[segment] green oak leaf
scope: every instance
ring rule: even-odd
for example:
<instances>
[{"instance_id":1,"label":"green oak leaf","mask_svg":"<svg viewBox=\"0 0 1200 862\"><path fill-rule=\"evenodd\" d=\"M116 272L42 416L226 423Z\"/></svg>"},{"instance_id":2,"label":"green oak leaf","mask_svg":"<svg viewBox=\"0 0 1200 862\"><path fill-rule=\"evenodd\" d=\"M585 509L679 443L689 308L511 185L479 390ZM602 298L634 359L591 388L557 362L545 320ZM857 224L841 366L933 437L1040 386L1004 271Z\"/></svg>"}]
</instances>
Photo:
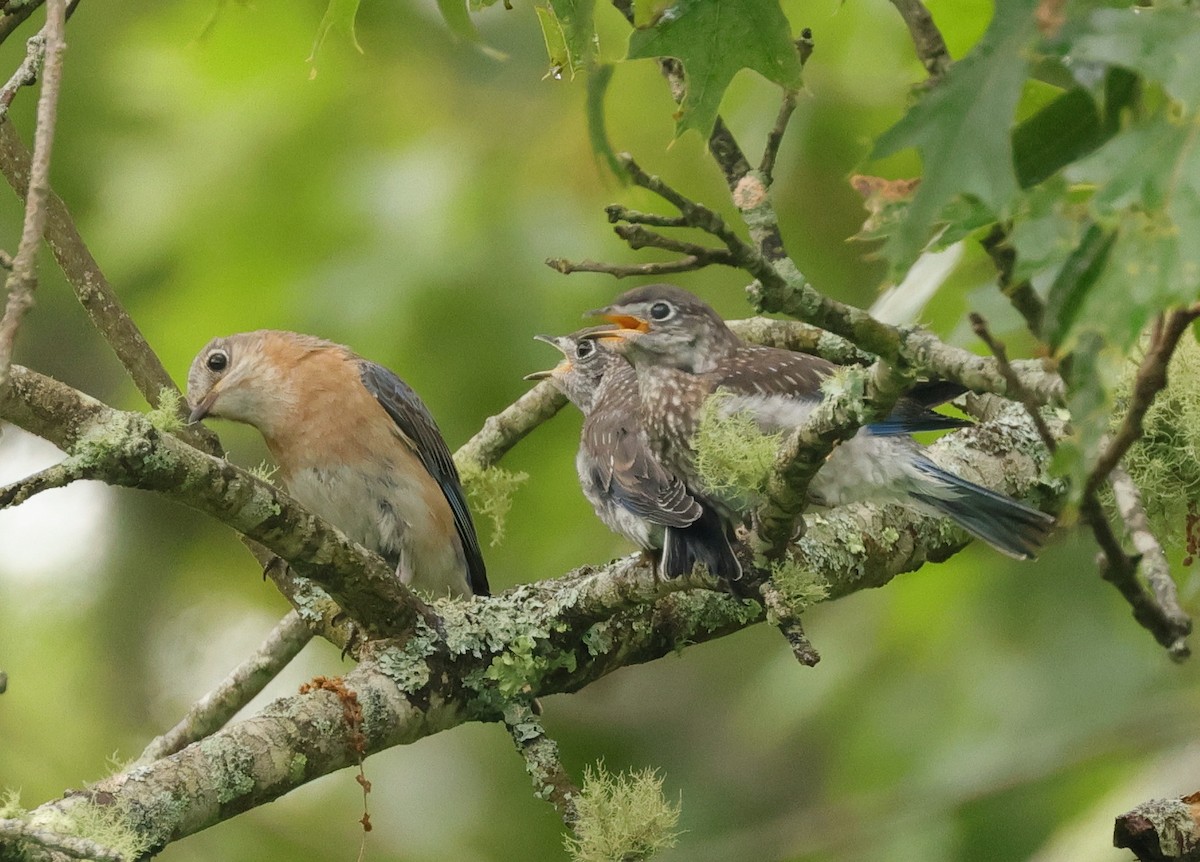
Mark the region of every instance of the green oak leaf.
<instances>
[{"instance_id":1,"label":"green oak leaf","mask_svg":"<svg viewBox=\"0 0 1200 862\"><path fill-rule=\"evenodd\" d=\"M970 54L953 65L944 79L931 88L913 108L878 140L871 158L881 158L914 146L920 154L925 172L906 219L890 237L882 252L891 264L894 278L904 274L929 240L934 226L949 201L957 196L970 196L999 216L1005 215L1018 188L1013 159L1011 124L1026 76L1028 49L1038 33L1033 12L1037 0L1008 0L996 4L995 15L983 37Z\"/></svg>"},{"instance_id":2,"label":"green oak leaf","mask_svg":"<svg viewBox=\"0 0 1200 862\"><path fill-rule=\"evenodd\" d=\"M1160 8L1139 6L1134 8L1100 10L1091 15L1089 31L1075 40L1070 52L1072 61L1099 63L1131 69L1161 83L1168 94L1190 112L1200 106L1200 14L1191 9L1166 7Z\"/></svg>"},{"instance_id":3,"label":"green oak leaf","mask_svg":"<svg viewBox=\"0 0 1200 862\"><path fill-rule=\"evenodd\" d=\"M1167 307L1194 301L1200 294L1200 113L1181 117L1164 110L1136 122L1090 156L1066 169L1069 181L1091 185L1096 190L1087 205L1088 216L1114 235L1106 266L1081 299L1074 330L1098 330L1115 346L1130 346L1152 316Z\"/></svg>"},{"instance_id":4,"label":"green oak leaf","mask_svg":"<svg viewBox=\"0 0 1200 862\"><path fill-rule=\"evenodd\" d=\"M551 73L560 78L565 71L571 78L590 67L597 54L597 38L594 26L594 0L550 0L549 6L535 6L551 64Z\"/></svg>"},{"instance_id":5,"label":"green oak leaf","mask_svg":"<svg viewBox=\"0 0 1200 862\"><path fill-rule=\"evenodd\" d=\"M748 67L781 86L794 89L800 86L801 66L799 54L791 38L789 24L776 0L678 0L661 12L650 26L633 31L628 44L627 59L674 57L684 65L686 91L676 123L676 137L693 128L707 138L715 122L723 94L738 71Z\"/></svg>"}]
</instances>

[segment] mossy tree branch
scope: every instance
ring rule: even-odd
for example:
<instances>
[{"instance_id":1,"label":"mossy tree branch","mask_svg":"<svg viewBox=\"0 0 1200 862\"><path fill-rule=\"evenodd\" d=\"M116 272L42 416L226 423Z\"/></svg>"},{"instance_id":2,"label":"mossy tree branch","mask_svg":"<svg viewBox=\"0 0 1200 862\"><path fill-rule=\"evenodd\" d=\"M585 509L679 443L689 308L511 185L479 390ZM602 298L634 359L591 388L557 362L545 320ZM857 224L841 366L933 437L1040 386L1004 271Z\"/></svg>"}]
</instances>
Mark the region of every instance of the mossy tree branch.
<instances>
[{"instance_id":1,"label":"mossy tree branch","mask_svg":"<svg viewBox=\"0 0 1200 862\"><path fill-rule=\"evenodd\" d=\"M362 648L360 664L343 678L363 708L362 732L368 754L444 731L468 721L502 722L507 705L554 693L576 691L619 668L645 662L764 621L761 605L678 581L664 584L635 556L597 569L585 568L556 579L525 584L497 597L437 601L435 626L420 617L404 639L370 641ZM266 802L326 773L359 763L339 698L328 690L317 690L275 701L260 713L232 724L173 755L104 779L86 791L49 803L31 814L31 822L50 822L83 806L104 807L152 850ZM830 599L884 584L900 573L949 556L966 543L963 534L899 508L854 505L807 517L807 532L792 551L797 565L812 573ZM973 464L980 479L1008 493L1023 494L1036 487L1047 498L1058 491L1040 483L1046 453L1020 406L1006 405L991 422L944 437L933 447L940 460ZM29 849L19 859L44 859Z\"/></svg>"},{"instance_id":2,"label":"mossy tree branch","mask_svg":"<svg viewBox=\"0 0 1200 862\"><path fill-rule=\"evenodd\" d=\"M225 461L206 454L154 426L144 415L114 410L60 382L13 365L10 391L0 399L0 416L52 442L67 452L80 475L100 479L110 484L152 490L216 518L286 560L296 573L318 584L367 630L393 634L410 628L416 618L432 614L427 605L401 584L383 560L347 540L342 534L299 506L280 490ZM313 595L291 594L306 618L326 615L326 610L313 606Z\"/></svg>"},{"instance_id":3,"label":"mossy tree branch","mask_svg":"<svg viewBox=\"0 0 1200 862\"><path fill-rule=\"evenodd\" d=\"M787 435L781 443L772 474L768 480L763 503L755 514L756 527L749 541L756 560L775 562L783 557L795 531L799 515L806 508L809 484L837 445L855 435L862 426L887 415L912 381L911 374L879 360L868 369L846 369L838 379L836 392L828 393L803 424Z\"/></svg>"}]
</instances>

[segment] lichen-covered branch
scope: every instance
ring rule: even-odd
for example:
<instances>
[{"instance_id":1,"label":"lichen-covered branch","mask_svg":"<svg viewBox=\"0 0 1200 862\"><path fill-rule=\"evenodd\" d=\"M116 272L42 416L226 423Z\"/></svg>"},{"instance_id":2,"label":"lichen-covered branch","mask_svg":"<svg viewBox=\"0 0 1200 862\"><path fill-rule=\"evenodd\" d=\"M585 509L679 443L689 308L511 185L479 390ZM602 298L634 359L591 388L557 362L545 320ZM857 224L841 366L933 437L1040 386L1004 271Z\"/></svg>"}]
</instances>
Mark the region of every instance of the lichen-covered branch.
<instances>
[{"instance_id":1,"label":"lichen-covered branch","mask_svg":"<svg viewBox=\"0 0 1200 862\"><path fill-rule=\"evenodd\" d=\"M65 47L66 0L46 0L47 20L41 32L42 80L37 109L37 122L21 238L5 285L7 297L4 313L0 321L0 393L7 387L15 339L24 316L33 303L33 295L37 284L36 257L46 225L50 158L55 129L58 99L62 76L62 57Z\"/></svg>"},{"instance_id":2,"label":"lichen-covered branch","mask_svg":"<svg viewBox=\"0 0 1200 862\"><path fill-rule=\"evenodd\" d=\"M558 579L531 582L496 597L438 601L436 626L419 619L404 640L368 642L362 649L362 662L341 681L362 707L362 747L368 753L415 740L471 720L499 721L512 702L581 688L619 668L651 660L764 620L762 605L681 582L662 583L637 556L600 568L580 570ZM233 723L177 753L98 782L87 791L50 803L32 814L31 822L69 816L81 806L102 807L153 849L268 801L328 772L359 763L338 696L324 689L275 701L259 714ZM794 563L811 574L828 599L884 584L900 573L949 556L965 543L965 536L900 508L854 505L806 517L807 531L791 553ZM1020 406L1007 405L993 421L942 438L932 448L939 461L972 463L985 482L1007 493L1024 495L1033 487L1046 497L1057 491L1040 483L1046 453ZM66 424L77 431L87 423L79 419ZM17 368L16 383L29 373Z\"/></svg>"},{"instance_id":3,"label":"lichen-covered branch","mask_svg":"<svg viewBox=\"0 0 1200 862\"><path fill-rule=\"evenodd\" d=\"M804 630L799 613L790 604L774 581L768 578L759 584L760 599L768 618L773 621L784 637L797 660L803 665L811 667L820 662L820 654L808 638Z\"/></svg>"},{"instance_id":4,"label":"lichen-covered branch","mask_svg":"<svg viewBox=\"0 0 1200 862\"><path fill-rule=\"evenodd\" d=\"M991 334L985 319L978 313L972 312L969 317L974 331L993 353L1001 373L1005 378L1010 397L1022 403L1026 408L1033 422L1049 451L1054 452L1057 447L1057 441L1051 433L1041 413L1041 405L1028 390L1010 362L1005 345Z\"/></svg>"},{"instance_id":5,"label":"lichen-covered branch","mask_svg":"<svg viewBox=\"0 0 1200 862\"><path fill-rule=\"evenodd\" d=\"M1101 552L1098 560L1103 578L1114 585L1130 605L1135 619L1179 660L1190 655L1185 639L1191 633L1191 622L1175 601L1174 588L1163 583L1161 549L1154 553L1157 543L1145 522L1139 499L1123 472L1115 485L1123 490L1119 507L1130 535L1151 551L1150 570L1146 574L1152 588L1148 591L1137 577L1143 558L1142 546L1136 556L1126 553L1100 501L1099 493L1131 446L1142 436L1145 416L1157 395L1167 385L1167 368L1182 335L1200 314L1200 303L1187 308L1174 310L1159 317L1152 330L1149 346L1136 372L1128 408L1115 435L1105 439L1101 453L1085 481L1080 504L1080 514L1091 528Z\"/></svg>"},{"instance_id":6,"label":"lichen-covered branch","mask_svg":"<svg viewBox=\"0 0 1200 862\"><path fill-rule=\"evenodd\" d=\"M787 435L781 443L774 468L766 486L763 503L755 514L756 528L751 535L750 544L756 560L777 561L782 558L795 531L798 517L807 505L808 486L837 444L851 438L864 425L888 414L911 381L911 375L880 360L867 370L856 368L848 369L841 375L837 394L828 393L803 424Z\"/></svg>"},{"instance_id":7,"label":"lichen-covered branch","mask_svg":"<svg viewBox=\"0 0 1200 862\"><path fill-rule=\"evenodd\" d=\"M567 772L560 759L558 745L546 732L539 718L527 704L518 701L510 705L504 712L504 722L516 747L526 764L526 770L533 783L535 796L552 804L558 812L566 827L573 832L579 817L576 805L580 792L578 787Z\"/></svg>"},{"instance_id":8,"label":"lichen-covered branch","mask_svg":"<svg viewBox=\"0 0 1200 862\"><path fill-rule=\"evenodd\" d=\"M68 460L45 469L0 489L0 509L19 505L38 493L55 488L63 487L85 477L78 463Z\"/></svg>"},{"instance_id":9,"label":"lichen-covered branch","mask_svg":"<svg viewBox=\"0 0 1200 862\"><path fill-rule=\"evenodd\" d=\"M1182 661L1190 653L1185 640L1192 630L1191 620L1179 605L1177 590L1170 572L1170 567L1162 547L1152 530L1138 488L1124 468L1119 465L1111 471L1109 478L1116 506L1139 558L1141 572L1151 592L1154 606L1160 610L1159 616L1165 621L1162 625L1164 636L1159 642L1170 638L1170 643L1164 643L1172 657Z\"/></svg>"},{"instance_id":10,"label":"lichen-covered branch","mask_svg":"<svg viewBox=\"0 0 1200 862\"><path fill-rule=\"evenodd\" d=\"M117 411L61 383L18 366L13 366L10 391L0 399L0 416L62 447L87 475L117 485L154 491L212 516L286 560L297 573L317 583L357 622L372 632L395 633L410 628L416 618L431 615L428 606L401 584L384 561L347 540L342 534L299 506L281 491L224 460L207 455L156 427L142 414Z\"/></svg>"},{"instance_id":11,"label":"lichen-covered branch","mask_svg":"<svg viewBox=\"0 0 1200 862\"><path fill-rule=\"evenodd\" d=\"M1116 818L1113 841L1115 847L1132 851L1140 862L1194 862L1200 854L1200 792L1180 798L1151 800Z\"/></svg>"},{"instance_id":12,"label":"lichen-covered branch","mask_svg":"<svg viewBox=\"0 0 1200 862\"><path fill-rule=\"evenodd\" d=\"M236 667L218 686L203 696L173 728L151 741L133 765L142 765L177 752L191 743L206 737L223 726L261 691L303 648L312 639L312 631L294 609L283 617L259 647Z\"/></svg>"},{"instance_id":13,"label":"lichen-covered branch","mask_svg":"<svg viewBox=\"0 0 1200 862\"><path fill-rule=\"evenodd\" d=\"M20 819L2 819L0 823L0 850L6 843L32 845L34 852L45 852L46 858L90 860L94 862L128 862L122 854L102 846L94 841L46 829L39 829Z\"/></svg>"},{"instance_id":14,"label":"lichen-covered branch","mask_svg":"<svg viewBox=\"0 0 1200 862\"><path fill-rule=\"evenodd\" d=\"M876 357L858 348L850 342L823 329L799 321L757 317L725 321L727 325L743 340L756 344L807 353L819 356L840 365L869 365Z\"/></svg>"},{"instance_id":15,"label":"lichen-covered branch","mask_svg":"<svg viewBox=\"0 0 1200 862\"><path fill-rule=\"evenodd\" d=\"M0 121L6 119L10 107L20 89L35 84L45 59L45 34L43 29L28 39L26 45L26 57L0 90Z\"/></svg>"},{"instance_id":16,"label":"lichen-covered branch","mask_svg":"<svg viewBox=\"0 0 1200 862\"><path fill-rule=\"evenodd\" d=\"M459 464L472 463L484 470L495 464L515 445L539 425L553 416L567 403L566 399L549 381L542 381L498 414L487 418L484 422L482 428L455 453L455 459Z\"/></svg>"}]
</instances>

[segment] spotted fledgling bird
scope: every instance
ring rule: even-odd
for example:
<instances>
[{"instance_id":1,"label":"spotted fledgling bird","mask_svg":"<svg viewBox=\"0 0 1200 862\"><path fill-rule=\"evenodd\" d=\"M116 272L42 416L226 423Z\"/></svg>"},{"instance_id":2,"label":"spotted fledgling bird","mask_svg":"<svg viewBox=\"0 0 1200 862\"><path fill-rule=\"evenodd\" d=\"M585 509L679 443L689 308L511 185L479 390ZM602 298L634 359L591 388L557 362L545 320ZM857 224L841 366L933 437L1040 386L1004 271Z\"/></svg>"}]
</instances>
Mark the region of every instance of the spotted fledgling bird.
<instances>
[{"instance_id":1,"label":"spotted fledgling bird","mask_svg":"<svg viewBox=\"0 0 1200 862\"><path fill-rule=\"evenodd\" d=\"M720 388L731 395L722 406L729 414L747 412L766 433L800 426L821 399L820 385L838 366L820 358L778 349L745 344L710 307L684 289L660 283L629 290L609 306L590 312L623 327L611 335L595 334L590 338L605 338L635 366L643 416L649 439L666 467L682 478L690 490L708 493L696 468L692 441L707 397ZM964 423L927 409L950 395L936 383L901 401L888 419L867 426L836 448L810 485L810 495L817 504L836 505L854 501L890 502L951 519L966 531L1012 557L1027 559L1037 555L1055 521L1051 516L957 476L936 465L908 435L915 431L959 427ZM744 500L718 499L729 519L746 516Z\"/></svg>"},{"instance_id":2,"label":"spotted fledgling bird","mask_svg":"<svg viewBox=\"0 0 1200 862\"><path fill-rule=\"evenodd\" d=\"M613 327L599 327L560 337L536 336L559 349L565 358L551 370L528 375L526 379L548 379L585 415L576 465L582 491L604 524L648 553L662 549L660 572L667 578L690 573L699 562L714 576L735 581L741 572L723 524L713 507L689 493L683 482L663 468L651 449L639 416L638 382L632 367L603 342L585 339L584 334Z\"/></svg>"},{"instance_id":3,"label":"spotted fledgling bird","mask_svg":"<svg viewBox=\"0 0 1200 862\"><path fill-rule=\"evenodd\" d=\"M453 458L432 416L415 392L390 370L357 356L346 347L311 336L284 331L262 330L213 339L194 359L188 374L188 399L193 423L209 416L251 424L261 432L279 467L284 486L297 501L394 565L401 581L432 593L489 594L485 566Z\"/></svg>"}]
</instances>

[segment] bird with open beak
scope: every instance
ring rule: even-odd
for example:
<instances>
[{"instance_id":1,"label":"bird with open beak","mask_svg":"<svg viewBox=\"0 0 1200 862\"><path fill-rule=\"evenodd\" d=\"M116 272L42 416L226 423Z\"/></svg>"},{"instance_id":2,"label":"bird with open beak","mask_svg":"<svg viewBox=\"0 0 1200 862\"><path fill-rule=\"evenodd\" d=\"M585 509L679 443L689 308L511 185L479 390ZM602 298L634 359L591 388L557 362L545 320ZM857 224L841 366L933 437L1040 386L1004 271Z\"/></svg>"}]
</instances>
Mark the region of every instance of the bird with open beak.
<instances>
[{"instance_id":1,"label":"bird with open beak","mask_svg":"<svg viewBox=\"0 0 1200 862\"><path fill-rule=\"evenodd\" d=\"M187 396L193 422L212 416L253 425L262 435L278 465L283 486L298 502L395 566L401 581L431 593L488 594L486 572L475 530L452 456L432 416L415 392L394 373L351 352L348 348L311 336L283 331L261 330L212 339L196 356L189 371Z\"/></svg>"},{"instance_id":2,"label":"bird with open beak","mask_svg":"<svg viewBox=\"0 0 1200 862\"><path fill-rule=\"evenodd\" d=\"M602 339L631 363L636 373L642 417L649 441L665 467L683 480L690 491L716 501L729 521L738 523L749 514L744 497L717 494L708 488L698 470L693 440L707 398L719 389L730 395L721 402L724 412L749 414L766 434L799 427L822 399L821 385L838 367L819 357L744 343L711 307L689 292L671 285L655 284L629 290L610 305L590 313L620 326L619 330L587 336ZM1011 557L1026 559L1036 556L1054 524L1052 516L939 468L910 436L912 432L960 427L968 423L927 409L945 398L948 390L936 384L900 401L889 417L866 427L836 448L809 487L813 502L830 506L857 501L897 503L927 514L949 518L969 533Z\"/></svg>"},{"instance_id":3,"label":"bird with open beak","mask_svg":"<svg viewBox=\"0 0 1200 862\"><path fill-rule=\"evenodd\" d=\"M714 576L734 581L742 573L724 526L712 506L688 492L683 482L664 468L651 449L640 418L637 380L632 367L602 341L589 340L585 335L614 327L594 327L562 337L535 336L558 349L564 357L553 369L528 375L525 379L548 379L585 415L575 464L583 492L604 524L651 555L661 550L659 569L664 577L676 577L690 572L700 563Z\"/></svg>"}]
</instances>

